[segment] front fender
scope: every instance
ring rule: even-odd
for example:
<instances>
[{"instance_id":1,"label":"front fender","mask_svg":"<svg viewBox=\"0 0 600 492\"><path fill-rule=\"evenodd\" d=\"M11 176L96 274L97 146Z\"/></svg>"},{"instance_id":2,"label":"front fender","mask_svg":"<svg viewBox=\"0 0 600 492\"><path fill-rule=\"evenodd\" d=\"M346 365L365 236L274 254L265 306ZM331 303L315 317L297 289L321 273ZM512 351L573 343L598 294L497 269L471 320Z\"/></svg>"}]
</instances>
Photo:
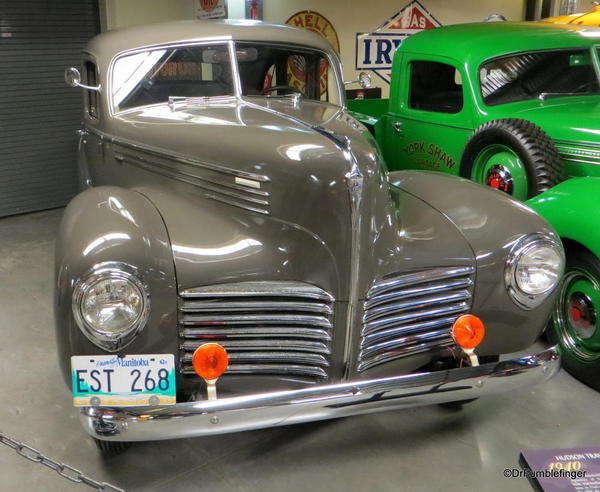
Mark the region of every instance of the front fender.
<instances>
[{"instance_id":1,"label":"front fender","mask_svg":"<svg viewBox=\"0 0 600 492\"><path fill-rule=\"evenodd\" d=\"M526 234L537 233L558 238L553 229L533 210L507 195L464 179L437 172L400 171L389 173L390 181L406 191L419 197L443 214L461 231L473 250L477 266L476 289L473 301L472 312L482 318L486 324L486 337L478 349L479 355L491 355L518 351L529 347L544 329L555 303L557 289L532 311L526 311L516 305L507 292L504 280L504 270L509 252L517 240Z\"/></svg>"},{"instance_id":2,"label":"front fender","mask_svg":"<svg viewBox=\"0 0 600 492\"><path fill-rule=\"evenodd\" d=\"M595 256L600 257L600 232L597 227L600 222L600 209L599 205L600 189L600 178L585 177L569 179L541 194L527 201L527 205L536 211L552 225L562 239L569 239L577 242L589 249Z\"/></svg>"},{"instance_id":3,"label":"front fender","mask_svg":"<svg viewBox=\"0 0 600 492\"><path fill-rule=\"evenodd\" d=\"M60 365L66 381L70 384L70 359L71 355L102 354L107 353L87 339L76 324L72 312L72 290L77 280L94 266L103 262L124 262L136 267L150 294L150 315L147 325L135 339L124 349L127 354L146 353L177 353L176 284L174 267L168 235L161 217L152 203L138 192L116 187L97 187L82 192L73 199L65 210L57 237L55 256L55 325Z\"/></svg>"}]
</instances>

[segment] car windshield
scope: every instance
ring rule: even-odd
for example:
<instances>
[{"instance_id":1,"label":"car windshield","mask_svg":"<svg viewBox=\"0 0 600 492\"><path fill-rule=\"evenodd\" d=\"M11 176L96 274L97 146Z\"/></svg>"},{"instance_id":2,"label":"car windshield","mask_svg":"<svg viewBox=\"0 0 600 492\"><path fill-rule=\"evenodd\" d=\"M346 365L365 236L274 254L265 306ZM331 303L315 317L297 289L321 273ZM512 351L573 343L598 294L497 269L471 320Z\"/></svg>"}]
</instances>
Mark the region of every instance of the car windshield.
<instances>
[{"instance_id":1,"label":"car windshield","mask_svg":"<svg viewBox=\"0 0 600 492\"><path fill-rule=\"evenodd\" d=\"M211 44L149 50L119 57L114 64L112 79L112 101L114 110L118 112L137 107L166 102L172 97L210 97L235 95L228 46L224 44Z\"/></svg>"},{"instance_id":2,"label":"car windshield","mask_svg":"<svg viewBox=\"0 0 600 492\"><path fill-rule=\"evenodd\" d=\"M340 105L339 87L336 79L334 70L330 67L328 57L323 53L306 48L295 48L259 43L236 43L236 49L237 53L248 53L248 56L237 56L242 90L242 95L247 96L278 97L288 97L293 94L299 94L304 98L313 100L324 101Z\"/></svg>"},{"instance_id":3,"label":"car windshield","mask_svg":"<svg viewBox=\"0 0 600 492\"><path fill-rule=\"evenodd\" d=\"M483 64L480 68L479 73L481 90L484 102L490 106L531 99L543 99L556 96L600 94L600 87L591 54L590 49L569 49L532 52L517 54L494 59Z\"/></svg>"}]
</instances>

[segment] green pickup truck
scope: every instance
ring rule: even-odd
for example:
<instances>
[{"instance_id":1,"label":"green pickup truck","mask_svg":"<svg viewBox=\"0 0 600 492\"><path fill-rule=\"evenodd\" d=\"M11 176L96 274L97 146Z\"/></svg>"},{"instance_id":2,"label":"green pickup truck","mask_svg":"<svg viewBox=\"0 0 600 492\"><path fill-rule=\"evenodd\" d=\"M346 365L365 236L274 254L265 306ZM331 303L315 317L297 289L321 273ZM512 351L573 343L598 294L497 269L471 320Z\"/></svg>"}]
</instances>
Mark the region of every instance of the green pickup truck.
<instances>
[{"instance_id":1,"label":"green pickup truck","mask_svg":"<svg viewBox=\"0 0 600 492\"><path fill-rule=\"evenodd\" d=\"M413 169L445 172L490 186L524 201L548 220L562 237L567 253L567 268L560 296L548 333L549 338L561 344L566 369L591 386L600 389L600 181L600 175L600 29L583 26L540 23L513 23L499 22L459 25L426 30L405 40L394 55L389 99L348 101L349 109L374 135L390 170Z\"/></svg>"}]
</instances>

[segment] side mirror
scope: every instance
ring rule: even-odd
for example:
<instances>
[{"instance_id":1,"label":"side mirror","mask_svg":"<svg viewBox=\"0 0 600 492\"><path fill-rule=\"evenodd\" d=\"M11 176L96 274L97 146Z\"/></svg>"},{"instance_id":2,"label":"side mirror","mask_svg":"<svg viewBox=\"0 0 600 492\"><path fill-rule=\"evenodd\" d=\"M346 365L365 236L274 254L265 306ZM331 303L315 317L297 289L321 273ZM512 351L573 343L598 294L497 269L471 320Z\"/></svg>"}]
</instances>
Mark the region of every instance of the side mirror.
<instances>
[{"instance_id":1,"label":"side mirror","mask_svg":"<svg viewBox=\"0 0 600 492\"><path fill-rule=\"evenodd\" d=\"M364 89L369 89L372 85L372 79L371 75L365 72L360 72L358 80L350 81L346 81L345 80L344 85L348 85L352 84L357 83Z\"/></svg>"},{"instance_id":2,"label":"side mirror","mask_svg":"<svg viewBox=\"0 0 600 492\"><path fill-rule=\"evenodd\" d=\"M372 76L369 74L365 72L360 72L358 81L360 86L364 89L370 88L372 85Z\"/></svg>"},{"instance_id":3,"label":"side mirror","mask_svg":"<svg viewBox=\"0 0 600 492\"><path fill-rule=\"evenodd\" d=\"M78 69L74 67L71 67L67 69L66 68L64 76L66 84L71 87L77 87L100 92L100 85L96 86L89 86L81 83L81 75Z\"/></svg>"}]
</instances>

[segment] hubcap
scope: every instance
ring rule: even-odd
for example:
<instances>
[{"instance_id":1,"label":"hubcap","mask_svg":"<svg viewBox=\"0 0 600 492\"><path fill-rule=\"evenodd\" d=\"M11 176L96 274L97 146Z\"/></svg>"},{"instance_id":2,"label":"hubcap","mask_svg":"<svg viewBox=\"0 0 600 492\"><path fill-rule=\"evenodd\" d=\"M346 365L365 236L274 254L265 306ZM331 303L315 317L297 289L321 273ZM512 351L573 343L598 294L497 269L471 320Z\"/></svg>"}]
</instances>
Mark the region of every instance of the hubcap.
<instances>
[{"instance_id":1,"label":"hubcap","mask_svg":"<svg viewBox=\"0 0 600 492\"><path fill-rule=\"evenodd\" d=\"M600 358L600 329L598 329L598 310L600 306L600 283L593 275L582 269L570 269L565 275L560 292L560 296L554 314L554 326L562 346L574 356L582 361L589 362Z\"/></svg>"},{"instance_id":2,"label":"hubcap","mask_svg":"<svg viewBox=\"0 0 600 492\"><path fill-rule=\"evenodd\" d=\"M494 144L486 147L480 151L474 161L471 175L471 179L477 182L499 190L524 201L528 198L528 182L526 170L521 160L514 150L504 145Z\"/></svg>"},{"instance_id":3,"label":"hubcap","mask_svg":"<svg viewBox=\"0 0 600 492\"><path fill-rule=\"evenodd\" d=\"M499 165L495 165L488 169L486 180L486 185L510 195L513 195L514 185L512 176L510 172L506 167Z\"/></svg>"}]
</instances>

